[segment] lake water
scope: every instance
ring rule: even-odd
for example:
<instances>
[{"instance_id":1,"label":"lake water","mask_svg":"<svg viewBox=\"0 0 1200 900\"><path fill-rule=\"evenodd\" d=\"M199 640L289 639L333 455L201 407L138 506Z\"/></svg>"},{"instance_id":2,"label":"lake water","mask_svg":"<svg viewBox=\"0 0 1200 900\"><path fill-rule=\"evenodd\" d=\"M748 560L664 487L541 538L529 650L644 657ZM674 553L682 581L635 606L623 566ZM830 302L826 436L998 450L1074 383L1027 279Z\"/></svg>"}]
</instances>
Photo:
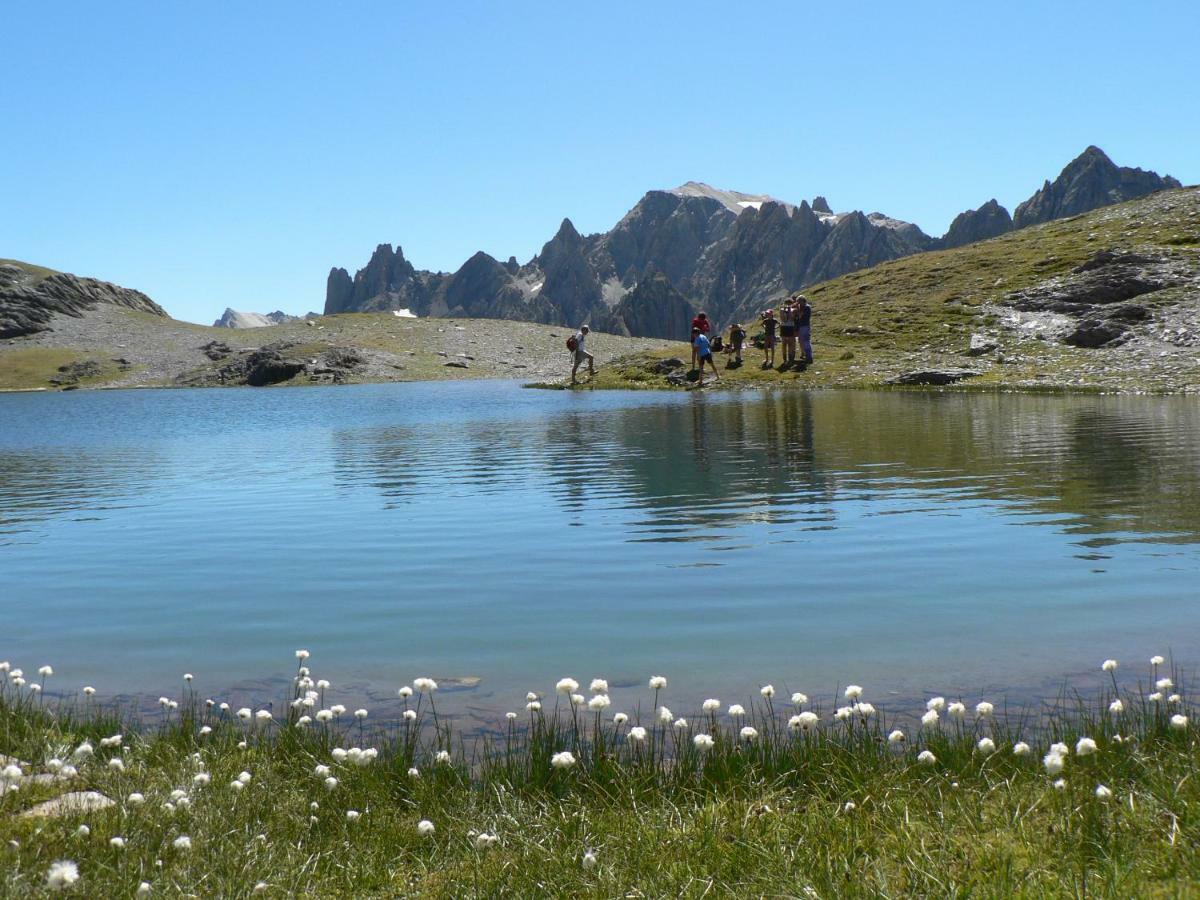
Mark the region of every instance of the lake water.
<instances>
[{"instance_id":1,"label":"lake water","mask_svg":"<svg viewBox=\"0 0 1200 900\"><path fill-rule=\"evenodd\" d=\"M704 696L743 700L764 682L827 697L848 680L864 684L873 700L936 692L1028 696L1114 656L1132 663L1163 651L1194 664L1200 635L1200 405L1195 399L844 392L712 394L535 391L511 383L470 382L302 389L86 392L0 396L0 657L30 670L53 663L52 688L179 694L181 672L194 672L200 694L265 691L294 668L293 649L310 648L314 673L378 702L416 675L481 680L444 701L479 711L519 708L526 690L549 691L562 675L609 677L617 706L633 703L649 674L666 674L680 709Z\"/></svg>"}]
</instances>

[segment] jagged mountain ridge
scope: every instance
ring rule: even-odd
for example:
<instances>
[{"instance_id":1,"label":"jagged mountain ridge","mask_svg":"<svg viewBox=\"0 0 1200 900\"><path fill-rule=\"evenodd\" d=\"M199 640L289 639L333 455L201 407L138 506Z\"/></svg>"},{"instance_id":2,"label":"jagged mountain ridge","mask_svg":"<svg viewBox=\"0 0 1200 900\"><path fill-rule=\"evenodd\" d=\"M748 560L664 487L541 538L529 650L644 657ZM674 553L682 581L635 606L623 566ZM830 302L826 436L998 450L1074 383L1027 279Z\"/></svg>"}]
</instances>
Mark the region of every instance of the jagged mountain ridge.
<instances>
[{"instance_id":1,"label":"jagged mountain ridge","mask_svg":"<svg viewBox=\"0 0 1200 900\"><path fill-rule=\"evenodd\" d=\"M1022 227L1138 197L1179 184L1174 178L1114 165L1100 149L1091 146L1011 215L994 200L958 216L944 237L934 239L913 224L878 213L834 212L823 196L795 205L764 195L742 194L691 181L673 190L650 190L609 232L581 236L568 218L534 258L522 265L512 256L505 264L480 251L453 274L417 270L398 249L381 243L366 266L352 278L345 269L333 268L328 276L325 314L407 308L419 315L490 317L558 324L590 323L596 329L649 337L676 337L689 319L679 316L686 309L706 309L717 323L748 317L784 293L892 259L928 250L956 247ZM653 281L643 292L636 289L647 277Z\"/></svg>"}]
</instances>

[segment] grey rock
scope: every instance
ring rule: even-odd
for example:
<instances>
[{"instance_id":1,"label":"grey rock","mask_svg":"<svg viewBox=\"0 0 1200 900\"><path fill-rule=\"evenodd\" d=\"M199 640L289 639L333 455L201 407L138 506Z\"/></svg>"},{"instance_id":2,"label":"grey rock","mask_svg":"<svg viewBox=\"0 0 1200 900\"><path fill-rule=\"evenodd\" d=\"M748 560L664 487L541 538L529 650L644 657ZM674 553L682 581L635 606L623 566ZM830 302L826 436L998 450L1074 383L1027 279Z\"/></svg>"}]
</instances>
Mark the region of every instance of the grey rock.
<instances>
[{"instance_id":1,"label":"grey rock","mask_svg":"<svg viewBox=\"0 0 1200 900\"><path fill-rule=\"evenodd\" d=\"M446 367L451 367L465 369L469 368L469 364L463 361L456 360L452 360L442 364Z\"/></svg>"},{"instance_id":2,"label":"grey rock","mask_svg":"<svg viewBox=\"0 0 1200 900\"><path fill-rule=\"evenodd\" d=\"M116 805L114 800L97 791L79 791L68 793L56 798L35 805L21 814L21 818L56 817L66 815L104 810Z\"/></svg>"},{"instance_id":3,"label":"grey rock","mask_svg":"<svg viewBox=\"0 0 1200 900\"><path fill-rule=\"evenodd\" d=\"M1085 319L1072 331L1062 338L1063 343L1073 346L1084 348L1097 348L1110 345L1117 341L1125 335L1127 330L1122 324L1110 320L1090 319Z\"/></svg>"},{"instance_id":4,"label":"grey rock","mask_svg":"<svg viewBox=\"0 0 1200 900\"><path fill-rule=\"evenodd\" d=\"M18 266L6 264L0 267L0 339L24 336L49 329L55 315L65 315L79 318L99 304L108 304L167 317L166 312L143 293L106 282L64 273L57 273L40 280Z\"/></svg>"},{"instance_id":5,"label":"grey rock","mask_svg":"<svg viewBox=\"0 0 1200 900\"><path fill-rule=\"evenodd\" d=\"M681 359L672 357L667 359L659 360L651 363L647 365L647 370L655 374L667 374L683 367L686 363Z\"/></svg>"},{"instance_id":6,"label":"grey rock","mask_svg":"<svg viewBox=\"0 0 1200 900\"><path fill-rule=\"evenodd\" d=\"M967 353L971 356L979 356L984 355L997 349L999 345L995 340L984 335L978 334L971 335Z\"/></svg>"},{"instance_id":7,"label":"grey rock","mask_svg":"<svg viewBox=\"0 0 1200 900\"><path fill-rule=\"evenodd\" d=\"M884 382L891 385L948 385L981 375L980 372L964 370L923 370L904 373Z\"/></svg>"}]
</instances>

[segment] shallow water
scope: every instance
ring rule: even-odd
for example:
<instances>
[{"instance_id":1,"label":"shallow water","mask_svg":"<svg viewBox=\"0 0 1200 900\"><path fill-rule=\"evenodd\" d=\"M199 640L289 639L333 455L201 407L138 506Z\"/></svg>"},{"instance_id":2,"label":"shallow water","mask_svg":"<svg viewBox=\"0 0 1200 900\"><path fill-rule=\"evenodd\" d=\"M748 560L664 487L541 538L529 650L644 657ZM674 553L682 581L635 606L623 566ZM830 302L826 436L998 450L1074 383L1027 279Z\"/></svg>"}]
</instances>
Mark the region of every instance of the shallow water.
<instances>
[{"instance_id":1,"label":"shallow water","mask_svg":"<svg viewBox=\"0 0 1200 900\"><path fill-rule=\"evenodd\" d=\"M178 692L183 671L194 672L199 693L217 695L244 681L289 673L297 646L312 650L314 673L380 698L417 675L480 678L478 687L448 696L479 709L516 708L528 689L547 691L561 675L609 677L617 706L633 704L650 673L669 675L671 701L682 707L705 695L740 700L764 682L828 697L846 680L863 684L874 701L927 691L1027 695L1113 656L1133 662L1167 650L1194 663L1200 631L1200 404L1194 399L841 392L724 395L528 391L510 383L472 382L275 390L133 391L0 396L0 589L7 613L0 634L0 657L30 670L50 661L59 690Z\"/></svg>"}]
</instances>

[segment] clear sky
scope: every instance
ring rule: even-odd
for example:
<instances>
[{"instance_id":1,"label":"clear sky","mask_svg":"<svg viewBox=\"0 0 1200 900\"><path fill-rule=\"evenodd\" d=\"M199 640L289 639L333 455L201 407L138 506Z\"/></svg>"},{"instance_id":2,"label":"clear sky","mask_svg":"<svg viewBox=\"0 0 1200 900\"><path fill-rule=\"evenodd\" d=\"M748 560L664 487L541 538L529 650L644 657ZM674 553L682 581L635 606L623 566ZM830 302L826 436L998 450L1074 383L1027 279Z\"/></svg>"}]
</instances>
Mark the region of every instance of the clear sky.
<instances>
[{"instance_id":1,"label":"clear sky","mask_svg":"<svg viewBox=\"0 0 1200 900\"><path fill-rule=\"evenodd\" d=\"M454 270L476 250L527 261L568 216L582 232L607 231L646 190L693 181L796 201L824 193L835 209L879 210L941 235L955 214L994 197L1011 209L1091 143L1116 160L1200 183L1200 3L1184 2L804 2L380 2L143 2L42 1L8 4L0 21L0 254L142 289L180 319L210 322L227 306L254 312L321 310L329 267L361 268L378 242L398 243L419 268Z\"/></svg>"}]
</instances>

